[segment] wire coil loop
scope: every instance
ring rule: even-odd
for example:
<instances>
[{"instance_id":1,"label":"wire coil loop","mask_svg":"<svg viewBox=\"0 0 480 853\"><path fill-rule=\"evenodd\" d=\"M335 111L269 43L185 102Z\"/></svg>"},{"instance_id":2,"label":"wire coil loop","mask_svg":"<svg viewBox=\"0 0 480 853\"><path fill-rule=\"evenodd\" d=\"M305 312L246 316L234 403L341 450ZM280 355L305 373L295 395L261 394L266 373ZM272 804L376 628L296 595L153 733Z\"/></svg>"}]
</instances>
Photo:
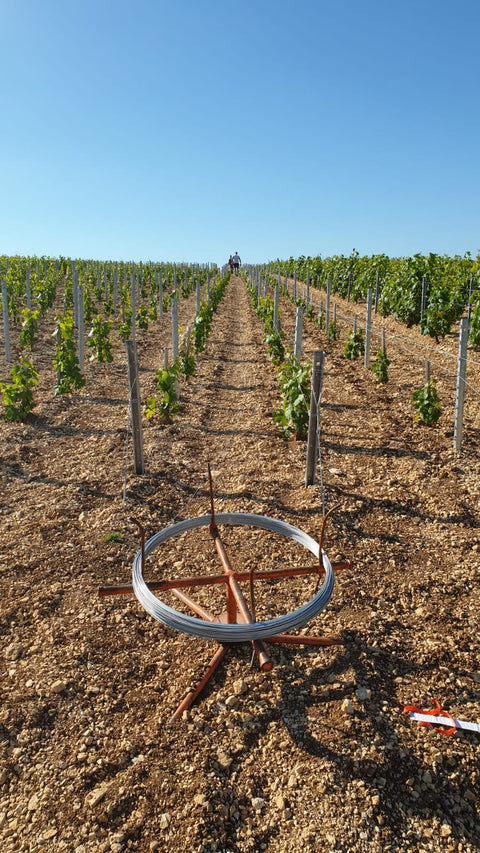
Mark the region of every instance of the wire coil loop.
<instances>
[{"instance_id":1,"label":"wire coil loop","mask_svg":"<svg viewBox=\"0 0 480 853\"><path fill-rule=\"evenodd\" d=\"M332 596L334 584L334 575L331 563L326 553L322 550L322 564L325 572L324 581L318 592L304 605L291 613L265 621L246 624L226 624L209 622L183 614L165 604L149 590L142 573L142 553L139 549L134 560L132 570L132 583L134 592L139 602L152 617L166 626L183 633L205 639L211 639L221 643L244 642L271 637L300 627L312 620L327 604ZM216 523L236 526L247 525L273 532L298 542L319 559L319 545L313 538L294 526L267 516L245 513L221 513L215 515ZM210 525L210 515L205 515L175 523L156 534L145 543L145 558L149 555L161 544L187 531Z\"/></svg>"}]
</instances>

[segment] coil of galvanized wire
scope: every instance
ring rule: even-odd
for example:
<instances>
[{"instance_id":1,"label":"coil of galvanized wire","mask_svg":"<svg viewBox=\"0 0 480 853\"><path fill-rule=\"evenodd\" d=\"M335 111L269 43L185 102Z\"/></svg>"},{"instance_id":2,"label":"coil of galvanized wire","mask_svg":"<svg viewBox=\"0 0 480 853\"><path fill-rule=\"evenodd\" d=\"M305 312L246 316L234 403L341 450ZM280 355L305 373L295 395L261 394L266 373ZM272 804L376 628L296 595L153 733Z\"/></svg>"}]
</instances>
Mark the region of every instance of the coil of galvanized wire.
<instances>
[{"instance_id":1,"label":"coil of galvanized wire","mask_svg":"<svg viewBox=\"0 0 480 853\"><path fill-rule=\"evenodd\" d=\"M257 639L264 639L302 626L313 619L326 605L331 597L334 585L334 575L330 560L322 550L322 562L325 573L323 584L317 593L304 605L291 613L265 621L246 624L224 624L205 621L181 613L165 604L149 590L142 573L142 554L141 549L135 556L132 569L132 583L136 597L145 610L156 620L173 629L196 637L215 640L220 643L237 642L247 642ZM319 545L315 540L299 529L287 523L266 516L246 513L221 513L215 515L216 524L229 524L234 526L247 525L267 530L282 535L299 543L319 559ZM149 539L145 544L145 559L161 544L187 531L210 524L210 516L206 515L179 522L164 529Z\"/></svg>"}]
</instances>

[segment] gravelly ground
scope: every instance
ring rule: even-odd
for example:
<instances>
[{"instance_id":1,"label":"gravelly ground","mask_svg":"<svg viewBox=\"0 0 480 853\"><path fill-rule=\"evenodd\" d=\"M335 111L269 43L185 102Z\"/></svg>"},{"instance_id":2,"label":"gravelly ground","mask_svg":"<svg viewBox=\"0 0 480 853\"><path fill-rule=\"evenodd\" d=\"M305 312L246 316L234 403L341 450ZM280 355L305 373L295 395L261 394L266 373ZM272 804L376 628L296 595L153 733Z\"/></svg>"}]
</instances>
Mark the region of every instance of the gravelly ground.
<instances>
[{"instance_id":1,"label":"gravelly ground","mask_svg":"<svg viewBox=\"0 0 480 853\"><path fill-rule=\"evenodd\" d=\"M284 443L271 417L280 400L278 383L243 281L233 277L217 313L205 353L197 358L197 374L182 386L182 410L170 424L144 423L145 476L134 476L130 456L123 503L128 405L125 354L117 342L113 366L89 365L87 387L75 398L53 398L50 329L46 324L32 356L43 368L37 408L23 426L2 422L0 579L1 583L0 835L3 851L234 851L479 851L480 735L465 733L449 737L409 721L402 709L407 703L429 708L432 696L456 718L479 722L480 439L478 401L468 407L463 454L452 451L452 404L448 402L436 430L414 424L409 396L422 380L412 356L420 336L385 320L388 335L410 335L411 347L396 350L387 386L379 386L371 372L342 358L346 326L338 342L330 342L307 320L303 350L327 351L322 407L322 468L324 487L304 487L304 443ZM201 515L209 510L206 463L212 466L216 510L262 513L291 523L318 539L323 511L340 504L327 525L324 546L331 559L352 559L353 569L337 573L333 598L305 633L341 637L344 645L325 648L268 645L273 671L261 673L248 645L232 646L200 700L175 726L167 723L184 693L200 678L216 644L174 633L149 617L133 596L98 597L99 585L130 582L132 560L139 547L135 516L150 536L173 521ZM232 527L221 530L235 568L268 567L305 562L304 550L268 533ZM168 545L148 563L149 577L219 571L206 529ZM312 594L311 578L257 585L259 619L291 611ZM169 340L169 318L165 318L138 339L142 397L154 392L156 371ZM293 340L294 307L282 297L282 324L289 342ZM209 587L201 601L221 610L221 595ZM180 322L192 322L193 300L180 304ZM122 542L103 542L112 530L122 533ZM339 317L353 308L339 301Z\"/></svg>"}]
</instances>

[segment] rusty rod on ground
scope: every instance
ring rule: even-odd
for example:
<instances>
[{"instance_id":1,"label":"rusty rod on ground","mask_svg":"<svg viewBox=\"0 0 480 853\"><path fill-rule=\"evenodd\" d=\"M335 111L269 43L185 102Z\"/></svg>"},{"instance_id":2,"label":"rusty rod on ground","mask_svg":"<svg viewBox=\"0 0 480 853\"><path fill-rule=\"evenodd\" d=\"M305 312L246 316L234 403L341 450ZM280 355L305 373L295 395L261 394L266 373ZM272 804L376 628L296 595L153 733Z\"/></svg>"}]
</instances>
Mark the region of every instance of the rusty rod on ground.
<instances>
[{"instance_id":1,"label":"rusty rod on ground","mask_svg":"<svg viewBox=\"0 0 480 853\"><path fill-rule=\"evenodd\" d=\"M178 721L182 716L184 711L188 710L202 691L205 686L213 675L227 652L227 647L220 645L211 660L199 682L189 691L179 705L169 721L171 723Z\"/></svg>"},{"instance_id":2,"label":"rusty rod on ground","mask_svg":"<svg viewBox=\"0 0 480 853\"><path fill-rule=\"evenodd\" d=\"M267 643L280 644L317 646L322 646L343 645L344 641L339 637L333 636L328 638L303 635L278 634L271 637L267 638Z\"/></svg>"},{"instance_id":3,"label":"rusty rod on ground","mask_svg":"<svg viewBox=\"0 0 480 853\"><path fill-rule=\"evenodd\" d=\"M167 590L175 588L189 588L228 583L228 576L220 575L189 577L148 582L147 587L151 590ZM253 580L272 580L318 573L319 569L317 564L310 566L303 566L270 570L253 570ZM133 594L134 590L132 584L119 584L98 587L99 596L123 594ZM351 561L346 560L331 563L334 571L344 570L352 567ZM237 581L250 581L250 572L236 572Z\"/></svg>"}]
</instances>

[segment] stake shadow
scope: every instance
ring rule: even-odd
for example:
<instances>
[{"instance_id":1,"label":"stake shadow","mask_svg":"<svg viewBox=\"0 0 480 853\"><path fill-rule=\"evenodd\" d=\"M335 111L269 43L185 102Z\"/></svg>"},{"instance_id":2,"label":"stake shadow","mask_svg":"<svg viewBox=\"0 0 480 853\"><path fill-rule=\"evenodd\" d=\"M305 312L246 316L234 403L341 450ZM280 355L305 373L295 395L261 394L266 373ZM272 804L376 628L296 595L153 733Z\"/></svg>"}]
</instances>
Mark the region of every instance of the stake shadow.
<instances>
[{"instance_id":1,"label":"stake shadow","mask_svg":"<svg viewBox=\"0 0 480 853\"><path fill-rule=\"evenodd\" d=\"M322 668L311 669L311 650L276 646L271 657L279 659L281 698L253 716L253 724L245 739L244 757L262 743L272 722L281 722L300 751L327 764L325 775L328 789L347 790L353 778L361 782L366 792L365 801L373 802L372 797L379 796L366 831L377 825L376 817L381 815L382 832L390 835L389 842L402 839L408 815L414 814L430 825L433 819L450 825L452 840L477 844L475 806L464 799L465 791L460 788L460 779L468 789L462 755L458 752L460 773L452 773L452 759L433 766L425 763L410 723L398 705L394 673L404 677L426 669L414 662L407 647L397 653L365 646L356 632L344 632L345 649ZM409 781L425 779L431 778L419 795ZM359 684L370 698L360 703L354 693ZM347 699L355 711L351 716L337 707ZM329 709L336 705L336 718L343 720L339 725L329 721ZM440 751L446 740L429 729ZM368 728L368 740L365 744L365 724ZM462 812L456 805L462 801ZM446 750L452 755L449 743ZM472 735L480 743L480 737Z\"/></svg>"}]
</instances>

